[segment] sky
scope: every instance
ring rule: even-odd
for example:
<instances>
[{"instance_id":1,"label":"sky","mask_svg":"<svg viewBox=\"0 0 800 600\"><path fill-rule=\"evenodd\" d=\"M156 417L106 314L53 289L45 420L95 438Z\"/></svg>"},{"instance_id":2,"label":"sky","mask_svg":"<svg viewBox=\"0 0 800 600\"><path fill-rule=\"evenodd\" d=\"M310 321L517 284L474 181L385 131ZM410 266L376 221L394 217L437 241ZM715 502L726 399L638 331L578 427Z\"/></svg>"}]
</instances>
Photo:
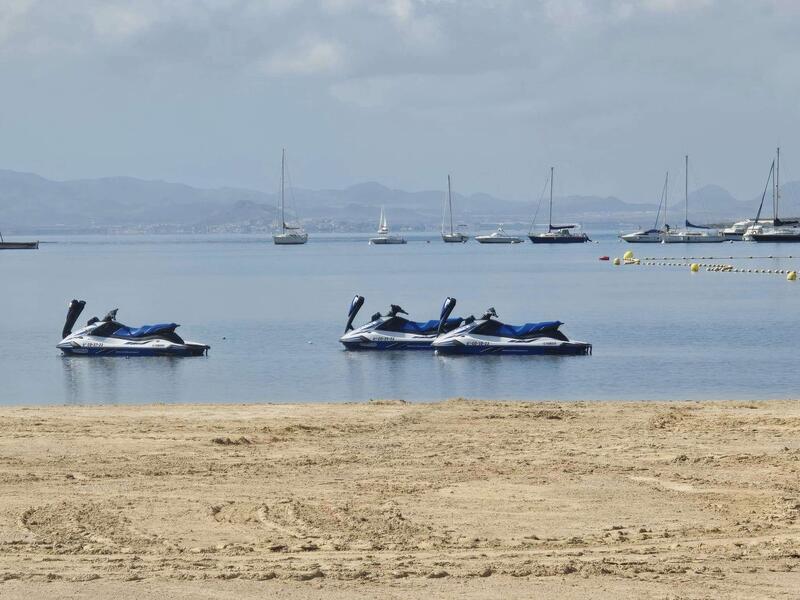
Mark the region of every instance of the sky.
<instances>
[{"instance_id":1,"label":"sky","mask_svg":"<svg viewBox=\"0 0 800 600\"><path fill-rule=\"evenodd\" d=\"M782 145L782 179L800 179L800 41L800 0L165 0L0 0L0 168L34 172L57 180L122 175L182 182L203 187L230 186L274 190L279 177L281 147L286 147L293 183L306 188L340 188L368 180L407 190L444 189L448 172L458 193L486 192L510 199L537 199L550 166L556 166L556 193L613 195L628 201L657 202L666 169L680 180L684 153L691 156L690 187L718 183L743 200L760 194L776 145Z\"/></svg>"}]
</instances>

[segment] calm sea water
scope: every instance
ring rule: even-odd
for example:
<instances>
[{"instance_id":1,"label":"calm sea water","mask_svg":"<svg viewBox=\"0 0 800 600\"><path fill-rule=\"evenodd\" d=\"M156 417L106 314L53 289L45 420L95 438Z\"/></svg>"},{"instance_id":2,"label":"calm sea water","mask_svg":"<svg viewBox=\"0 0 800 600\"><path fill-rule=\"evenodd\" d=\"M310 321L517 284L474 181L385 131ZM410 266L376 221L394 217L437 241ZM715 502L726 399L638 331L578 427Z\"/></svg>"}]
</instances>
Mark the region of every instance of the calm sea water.
<instances>
[{"instance_id":1,"label":"calm sea water","mask_svg":"<svg viewBox=\"0 0 800 600\"><path fill-rule=\"evenodd\" d=\"M630 248L640 256L734 256L800 254L800 247L735 244L699 246L624 245L610 235L595 235L599 243L559 247L515 245L444 244L433 238L411 238L406 246L369 247L365 238L314 235L305 247L275 247L267 236L166 236L62 237L34 252L1 252L0 262L0 404L56 404L216 402L359 401L374 398L397 398L419 401L457 397L504 399L711 399L788 398L797 396L797 311L800 286L778 275L690 273L687 268L614 266L597 260L600 255L618 256ZM425 352L347 353L339 344L349 302L356 291L367 298L357 323L397 302L417 320L436 318L444 296L458 298L456 314L469 315L493 305L506 323L560 319L569 337L594 343L592 357L439 357ZM211 344L208 357L191 359L135 358L65 358L56 348L70 298L86 299L87 308L79 323L119 306L119 320L131 325L164 321L179 321L182 337ZM724 262L759 268L798 268L800 259L725 260Z\"/></svg>"}]
</instances>

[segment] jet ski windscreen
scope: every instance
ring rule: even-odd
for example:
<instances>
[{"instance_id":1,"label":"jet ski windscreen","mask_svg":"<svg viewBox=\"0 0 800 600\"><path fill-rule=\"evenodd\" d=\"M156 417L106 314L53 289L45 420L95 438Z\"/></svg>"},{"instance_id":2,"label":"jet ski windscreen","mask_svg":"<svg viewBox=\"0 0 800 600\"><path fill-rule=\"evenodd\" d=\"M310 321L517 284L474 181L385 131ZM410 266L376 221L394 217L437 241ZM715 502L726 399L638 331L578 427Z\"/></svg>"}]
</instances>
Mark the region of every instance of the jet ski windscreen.
<instances>
[{"instance_id":1,"label":"jet ski windscreen","mask_svg":"<svg viewBox=\"0 0 800 600\"><path fill-rule=\"evenodd\" d=\"M352 329L353 329L352 324L361 307L363 306L365 299L364 297L359 295L355 295L351 303L348 313L348 319L345 330L345 334Z\"/></svg>"},{"instance_id":2,"label":"jet ski windscreen","mask_svg":"<svg viewBox=\"0 0 800 600\"><path fill-rule=\"evenodd\" d=\"M85 301L73 299L69 304L68 311L62 334L62 340L72 333L72 329L83 310L85 306Z\"/></svg>"},{"instance_id":3,"label":"jet ski windscreen","mask_svg":"<svg viewBox=\"0 0 800 600\"><path fill-rule=\"evenodd\" d=\"M454 309L456 305L456 299L451 297L447 297L444 302L440 314L440 318L437 331L437 335L440 335L447 322L447 319Z\"/></svg>"}]
</instances>

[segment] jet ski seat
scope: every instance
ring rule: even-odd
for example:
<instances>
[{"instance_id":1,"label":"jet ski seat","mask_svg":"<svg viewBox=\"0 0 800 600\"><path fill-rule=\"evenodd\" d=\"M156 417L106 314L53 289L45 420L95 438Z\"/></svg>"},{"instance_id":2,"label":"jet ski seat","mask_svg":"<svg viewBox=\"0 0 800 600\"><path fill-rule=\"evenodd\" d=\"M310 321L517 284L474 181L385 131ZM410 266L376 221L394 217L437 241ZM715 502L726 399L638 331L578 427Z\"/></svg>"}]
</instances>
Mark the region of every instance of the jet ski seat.
<instances>
[{"instance_id":1,"label":"jet ski seat","mask_svg":"<svg viewBox=\"0 0 800 600\"><path fill-rule=\"evenodd\" d=\"M405 321L403 324L402 331L406 333L427 334L438 331L439 320L431 320L426 322L421 322ZM448 328L452 328L461 323L462 319L458 318L450 318L452 319L447 319L445 327Z\"/></svg>"},{"instance_id":2,"label":"jet ski seat","mask_svg":"<svg viewBox=\"0 0 800 600\"><path fill-rule=\"evenodd\" d=\"M161 334L174 332L174 331L179 325L175 323L162 323L164 324L145 325L135 328L124 326L117 329L113 334L115 337L130 338L140 338L154 336Z\"/></svg>"},{"instance_id":3,"label":"jet ski seat","mask_svg":"<svg viewBox=\"0 0 800 600\"><path fill-rule=\"evenodd\" d=\"M512 338L521 338L543 331L560 327L563 323L559 321L528 323L519 326L504 324L498 324L496 331L496 335Z\"/></svg>"}]
</instances>

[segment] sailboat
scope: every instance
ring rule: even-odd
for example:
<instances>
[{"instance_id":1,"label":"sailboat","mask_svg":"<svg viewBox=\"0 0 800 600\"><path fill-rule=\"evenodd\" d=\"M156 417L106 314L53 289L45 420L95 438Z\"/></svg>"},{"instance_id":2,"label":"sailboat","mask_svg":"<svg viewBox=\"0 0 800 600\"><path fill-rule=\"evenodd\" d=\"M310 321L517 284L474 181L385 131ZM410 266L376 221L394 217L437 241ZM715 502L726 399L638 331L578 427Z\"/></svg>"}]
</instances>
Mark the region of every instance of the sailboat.
<instances>
[{"instance_id":1,"label":"sailboat","mask_svg":"<svg viewBox=\"0 0 800 600\"><path fill-rule=\"evenodd\" d=\"M0 250L10 250L33 249L38 249L39 245L39 241L27 242L8 242L4 240L1 231L0 234Z\"/></svg>"},{"instance_id":2,"label":"sailboat","mask_svg":"<svg viewBox=\"0 0 800 600\"><path fill-rule=\"evenodd\" d=\"M669 227L666 222L666 213L668 192L669 176L669 172L667 172L657 213L654 225L652 229L644 230L618 236L623 240L629 243L660 243L665 232L669 231ZM664 229L658 229L659 220L662 210L662 206L664 215Z\"/></svg>"},{"instance_id":3,"label":"sailboat","mask_svg":"<svg viewBox=\"0 0 800 600\"><path fill-rule=\"evenodd\" d=\"M406 240L400 236L390 234L384 208L382 207L379 221L379 225L376 237L370 238L369 243L373 245L406 244Z\"/></svg>"},{"instance_id":4,"label":"sailboat","mask_svg":"<svg viewBox=\"0 0 800 600\"><path fill-rule=\"evenodd\" d=\"M779 177L780 163L780 149L778 147L776 161L773 161L768 180L772 179L773 183L772 189L773 193L773 219L765 224L760 218L766 193L766 186L764 192L754 224L749 227L743 236L743 240L761 242L800 242L800 223L796 220L781 220L778 215L780 196L780 181Z\"/></svg>"},{"instance_id":5,"label":"sailboat","mask_svg":"<svg viewBox=\"0 0 800 600\"><path fill-rule=\"evenodd\" d=\"M570 231L576 227L575 225L562 225L554 226L552 223L553 181L554 177L554 168L551 166L550 180L549 219L548 231L544 233L534 234L532 230L535 223L531 225L531 230L528 237L534 244L553 244L576 243L583 243L591 241L585 233L576 234Z\"/></svg>"},{"instance_id":6,"label":"sailboat","mask_svg":"<svg viewBox=\"0 0 800 600\"><path fill-rule=\"evenodd\" d=\"M469 238L469 236L463 233L454 230L453 219L452 197L451 190L451 178L448 174L448 184L447 205L448 209L446 212L443 204L442 226L441 233L443 241L449 243L465 243ZM449 213L449 232L446 231L446 216L445 212Z\"/></svg>"},{"instance_id":7,"label":"sailboat","mask_svg":"<svg viewBox=\"0 0 800 600\"><path fill-rule=\"evenodd\" d=\"M280 232L273 234L273 240L275 245L296 245L305 244L308 239L308 234L299 226L291 226L286 223L285 212L285 149L282 150L281 173L281 183L279 215L280 219Z\"/></svg>"},{"instance_id":8,"label":"sailboat","mask_svg":"<svg viewBox=\"0 0 800 600\"><path fill-rule=\"evenodd\" d=\"M663 236L662 243L716 243L725 241L725 237L717 230L704 226L694 225L688 219L688 154L685 158L685 228L677 231L667 230Z\"/></svg>"}]
</instances>

